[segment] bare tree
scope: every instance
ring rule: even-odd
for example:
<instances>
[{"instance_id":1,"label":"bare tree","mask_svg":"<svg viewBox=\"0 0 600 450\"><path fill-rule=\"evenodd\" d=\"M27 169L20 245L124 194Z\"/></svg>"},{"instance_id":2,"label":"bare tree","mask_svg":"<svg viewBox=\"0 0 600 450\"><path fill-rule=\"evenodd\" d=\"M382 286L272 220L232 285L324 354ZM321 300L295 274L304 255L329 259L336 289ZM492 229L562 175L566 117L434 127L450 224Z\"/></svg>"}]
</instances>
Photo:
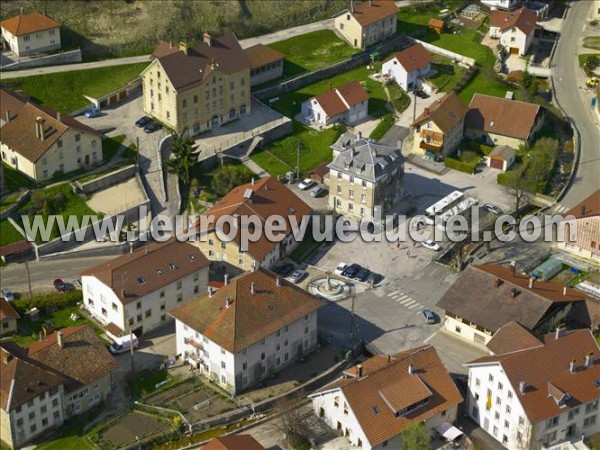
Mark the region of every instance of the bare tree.
<instances>
[{"instance_id":1,"label":"bare tree","mask_svg":"<svg viewBox=\"0 0 600 450\"><path fill-rule=\"evenodd\" d=\"M512 172L507 172L506 177L505 185L515 200L515 214L517 214L528 192L532 192L534 189L534 182L530 179L527 171L514 171Z\"/></svg>"},{"instance_id":2,"label":"bare tree","mask_svg":"<svg viewBox=\"0 0 600 450\"><path fill-rule=\"evenodd\" d=\"M310 426L308 422L310 414L302 411L302 406L299 399L294 399L280 403L275 409L277 415L279 413L279 421L277 421L277 426L285 435L287 441L292 448L303 447L309 445Z\"/></svg>"}]
</instances>

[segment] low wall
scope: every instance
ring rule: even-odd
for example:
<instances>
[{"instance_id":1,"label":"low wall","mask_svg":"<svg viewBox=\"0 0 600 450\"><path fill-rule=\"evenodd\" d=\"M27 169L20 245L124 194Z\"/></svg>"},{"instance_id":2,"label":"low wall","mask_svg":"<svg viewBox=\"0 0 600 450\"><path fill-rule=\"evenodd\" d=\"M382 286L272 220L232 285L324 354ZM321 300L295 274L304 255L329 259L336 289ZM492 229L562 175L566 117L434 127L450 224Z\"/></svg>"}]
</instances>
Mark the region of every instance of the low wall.
<instances>
[{"instance_id":1,"label":"low wall","mask_svg":"<svg viewBox=\"0 0 600 450\"><path fill-rule=\"evenodd\" d=\"M72 183L76 185L76 187L87 195L89 195L99 190L105 189L107 188L123 182L135 176L136 172L136 165L130 165L92 180L81 183L77 180Z\"/></svg>"},{"instance_id":2,"label":"low wall","mask_svg":"<svg viewBox=\"0 0 600 450\"><path fill-rule=\"evenodd\" d=\"M7 218L15 211L29 198L31 194L30 190L23 191L14 204L11 205L6 209L0 212L0 220L3 220Z\"/></svg>"},{"instance_id":3,"label":"low wall","mask_svg":"<svg viewBox=\"0 0 600 450\"><path fill-rule=\"evenodd\" d=\"M122 242L122 243L110 246L94 248L93 249L77 250L41 255L38 260L56 260L87 257L110 256L118 256L129 252L130 248L129 242ZM134 248L138 247L141 243L134 242Z\"/></svg>"},{"instance_id":4,"label":"low wall","mask_svg":"<svg viewBox=\"0 0 600 450\"><path fill-rule=\"evenodd\" d=\"M467 57L451 51L444 49L423 41L414 38L410 38L413 42L422 44L428 51L453 59L454 61L461 62L470 66L474 66L476 63L475 59Z\"/></svg>"},{"instance_id":5,"label":"low wall","mask_svg":"<svg viewBox=\"0 0 600 450\"><path fill-rule=\"evenodd\" d=\"M16 62L2 66L2 70L17 70L34 67L57 65L71 63L78 63L82 61L81 49L76 50L68 51L50 55L38 57L30 57L25 60Z\"/></svg>"}]
</instances>

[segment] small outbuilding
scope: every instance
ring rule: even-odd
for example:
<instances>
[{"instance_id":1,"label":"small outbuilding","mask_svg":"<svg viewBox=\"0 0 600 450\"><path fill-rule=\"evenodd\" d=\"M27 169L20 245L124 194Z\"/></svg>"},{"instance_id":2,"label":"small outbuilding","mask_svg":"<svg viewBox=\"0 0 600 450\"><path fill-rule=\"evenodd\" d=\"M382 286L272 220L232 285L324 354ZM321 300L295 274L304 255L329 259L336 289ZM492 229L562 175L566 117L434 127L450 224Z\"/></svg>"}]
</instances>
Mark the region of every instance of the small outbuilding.
<instances>
[{"instance_id":1,"label":"small outbuilding","mask_svg":"<svg viewBox=\"0 0 600 450\"><path fill-rule=\"evenodd\" d=\"M514 162L516 157L516 150L511 147L506 145L496 147L491 151L487 157L487 167L494 168L506 172L510 168Z\"/></svg>"},{"instance_id":2,"label":"small outbuilding","mask_svg":"<svg viewBox=\"0 0 600 450\"><path fill-rule=\"evenodd\" d=\"M443 20L439 19L431 18L428 23L428 27L429 29L433 29L437 34L441 34L443 33L445 24Z\"/></svg>"}]
</instances>

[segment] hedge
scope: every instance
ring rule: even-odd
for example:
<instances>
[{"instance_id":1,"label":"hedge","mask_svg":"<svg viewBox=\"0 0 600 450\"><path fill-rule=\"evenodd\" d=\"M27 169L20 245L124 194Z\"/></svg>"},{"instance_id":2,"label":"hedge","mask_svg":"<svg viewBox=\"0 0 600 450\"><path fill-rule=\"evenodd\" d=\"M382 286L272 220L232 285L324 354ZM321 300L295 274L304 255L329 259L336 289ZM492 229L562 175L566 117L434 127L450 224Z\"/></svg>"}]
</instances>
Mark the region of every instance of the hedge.
<instances>
[{"instance_id":1,"label":"hedge","mask_svg":"<svg viewBox=\"0 0 600 450\"><path fill-rule=\"evenodd\" d=\"M76 290L64 293L55 293L46 295L36 296L32 298L21 298L13 302L14 306L21 312L25 312L34 307L36 307L41 310L50 307L64 308L69 306L73 306L82 301L83 297L83 292L80 290Z\"/></svg>"},{"instance_id":2,"label":"hedge","mask_svg":"<svg viewBox=\"0 0 600 450\"><path fill-rule=\"evenodd\" d=\"M459 160L453 157L446 157L444 161L446 167L456 170L472 174L476 169L480 162L480 160L476 160L465 162Z\"/></svg>"}]
</instances>

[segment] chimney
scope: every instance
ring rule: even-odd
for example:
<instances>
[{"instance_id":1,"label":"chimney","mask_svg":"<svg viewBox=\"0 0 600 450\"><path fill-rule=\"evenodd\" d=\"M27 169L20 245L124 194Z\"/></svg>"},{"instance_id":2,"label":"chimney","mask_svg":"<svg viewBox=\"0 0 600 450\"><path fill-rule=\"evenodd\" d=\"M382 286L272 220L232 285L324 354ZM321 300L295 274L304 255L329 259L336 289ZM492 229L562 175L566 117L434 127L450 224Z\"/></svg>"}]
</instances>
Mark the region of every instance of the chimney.
<instances>
[{"instance_id":1,"label":"chimney","mask_svg":"<svg viewBox=\"0 0 600 450\"><path fill-rule=\"evenodd\" d=\"M357 378L361 378L363 374L363 369L362 365L358 364L360 365L357 365Z\"/></svg>"},{"instance_id":2,"label":"chimney","mask_svg":"<svg viewBox=\"0 0 600 450\"><path fill-rule=\"evenodd\" d=\"M564 330L563 325L564 324L558 324L556 329L555 332L555 339L559 339L562 335Z\"/></svg>"},{"instance_id":3,"label":"chimney","mask_svg":"<svg viewBox=\"0 0 600 450\"><path fill-rule=\"evenodd\" d=\"M255 179L253 176L251 180L251 185L255 185Z\"/></svg>"},{"instance_id":4,"label":"chimney","mask_svg":"<svg viewBox=\"0 0 600 450\"><path fill-rule=\"evenodd\" d=\"M516 261L514 260L511 261L511 266L512 276L514 277L516 274Z\"/></svg>"},{"instance_id":5,"label":"chimney","mask_svg":"<svg viewBox=\"0 0 600 450\"><path fill-rule=\"evenodd\" d=\"M592 364L593 366L593 352L589 352L585 357L585 367L590 367Z\"/></svg>"},{"instance_id":6,"label":"chimney","mask_svg":"<svg viewBox=\"0 0 600 450\"><path fill-rule=\"evenodd\" d=\"M212 46L212 38L210 34L206 32L204 33L203 34L203 42L209 46Z\"/></svg>"},{"instance_id":7,"label":"chimney","mask_svg":"<svg viewBox=\"0 0 600 450\"><path fill-rule=\"evenodd\" d=\"M62 332L60 331L58 331L56 332L57 340L58 347L62 349L64 347L63 336Z\"/></svg>"},{"instance_id":8,"label":"chimney","mask_svg":"<svg viewBox=\"0 0 600 450\"><path fill-rule=\"evenodd\" d=\"M525 381L520 381L519 384L519 390L521 394L525 394L526 385Z\"/></svg>"},{"instance_id":9,"label":"chimney","mask_svg":"<svg viewBox=\"0 0 600 450\"><path fill-rule=\"evenodd\" d=\"M56 113L56 117L59 122L61 122L61 117L62 117L60 112L58 110Z\"/></svg>"},{"instance_id":10,"label":"chimney","mask_svg":"<svg viewBox=\"0 0 600 450\"><path fill-rule=\"evenodd\" d=\"M225 274L224 277L224 285L227 286L228 284L228 274Z\"/></svg>"},{"instance_id":11,"label":"chimney","mask_svg":"<svg viewBox=\"0 0 600 450\"><path fill-rule=\"evenodd\" d=\"M210 286L207 289L209 299L210 298L212 298L212 288Z\"/></svg>"},{"instance_id":12,"label":"chimney","mask_svg":"<svg viewBox=\"0 0 600 450\"><path fill-rule=\"evenodd\" d=\"M408 368L408 373L409 375L413 375L414 372L412 364L409 363Z\"/></svg>"},{"instance_id":13,"label":"chimney","mask_svg":"<svg viewBox=\"0 0 600 450\"><path fill-rule=\"evenodd\" d=\"M250 289L251 294L255 294L255 283L253 282L251 282Z\"/></svg>"},{"instance_id":14,"label":"chimney","mask_svg":"<svg viewBox=\"0 0 600 450\"><path fill-rule=\"evenodd\" d=\"M567 294L567 286L564 286L563 289L563 296L566 296Z\"/></svg>"},{"instance_id":15,"label":"chimney","mask_svg":"<svg viewBox=\"0 0 600 450\"><path fill-rule=\"evenodd\" d=\"M529 289L533 289L534 285L534 278L529 278L529 286L528 284Z\"/></svg>"},{"instance_id":16,"label":"chimney","mask_svg":"<svg viewBox=\"0 0 600 450\"><path fill-rule=\"evenodd\" d=\"M38 339L40 342L43 341L44 336L42 331L41 330L38 334Z\"/></svg>"},{"instance_id":17,"label":"chimney","mask_svg":"<svg viewBox=\"0 0 600 450\"><path fill-rule=\"evenodd\" d=\"M7 123L11 120L11 117L10 110L7 109L6 111L6 115L5 119Z\"/></svg>"},{"instance_id":18,"label":"chimney","mask_svg":"<svg viewBox=\"0 0 600 450\"><path fill-rule=\"evenodd\" d=\"M188 44L184 42L180 42L179 44L179 48L187 57L188 53Z\"/></svg>"},{"instance_id":19,"label":"chimney","mask_svg":"<svg viewBox=\"0 0 600 450\"><path fill-rule=\"evenodd\" d=\"M571 374L575 373L576 369L576 360L574 359L573 358L569 364L569 371Z\"/></svg>"},{"instance_id":20,"label":"chimney","mask_svg":"<svg viewBox=\"0 0 600 450\"><path fill-rule=\"evenodd\" d=\"M391 363L391 355L387 355L387 358L388 364Z\"/></svg>"},{"instance_id":21,"label":"chimney","mask_svg":"<svg viewBox=\"0 0 600 450\"><path fill-rule=\"evenodd\" d=\"M585 205L581 205L581 214L582 216L586 214L586 207Z\"/></svg>"},{"instance_id":22,"label":"chimney","mask_svg":"<svg viewBox=\"0 0 600 450\"><path fill-rule=\"evenodd\" d=\"M124 300L125 296L125 289L121 289L120 291L121 295L121 299L122 297Z\"/></svg>"},{"instance_id":23,"label":"chimney","mask_svg":"<svg viewBox=\"0 0 600 450\"><path fill-rule=\"evenodd\" d=\"M277 287L281 287L281 280L279 276L277 276L276 279L276 285Z\"/></svg>"},{"instance_id":24,"label":"chimney","mask_svg":"<svg viewBox=\"0 0 600 450\"><path fill-rule=\"evenodd\" d=\"M494 286L497 288L501 286L502 282L503 281L499 278L496 278L495 281Z\"/></svg>"},{"instance_id":25,"label":"chimney","mask_svg":"<svg viewBox=\"0 0 600 450\"><path fill-rule=\"evenodd\" d=\"M227 297L225 306L227 307L225 308L229 308L232 305L233 301L230 297Z\"/></svg>"},{"instance_id":26,"label":"chimney","mask_svg":"<svg viewBox=\"0 0 600 450\"><path fill-rule=\"evenodd\" d=\"M38 139L42 140L44 139L43 134L43 120L42 118L38 116L35 122L36 136Z\"/></svg>"},{"instance_id":27,"label":"chimney","mask_svg":"<svg viewBox=\"0 0 600 450\"><path fill-rule=\"evenodd\" d=\"M20 16L22 16L24 12L24 8L22 7L20 7L19 10L20 12Z\"/></svg>"},{"instance_id":28,"label":"chimney","mask_svg":"<svg viewBox=\"0 0 600 450\"><path fill-rule=\"evenodd\" d=\"M429 116L430 112L430 110L428 107L424 109L425 115L428 116Z\"/></svg>"}]
</instances>

